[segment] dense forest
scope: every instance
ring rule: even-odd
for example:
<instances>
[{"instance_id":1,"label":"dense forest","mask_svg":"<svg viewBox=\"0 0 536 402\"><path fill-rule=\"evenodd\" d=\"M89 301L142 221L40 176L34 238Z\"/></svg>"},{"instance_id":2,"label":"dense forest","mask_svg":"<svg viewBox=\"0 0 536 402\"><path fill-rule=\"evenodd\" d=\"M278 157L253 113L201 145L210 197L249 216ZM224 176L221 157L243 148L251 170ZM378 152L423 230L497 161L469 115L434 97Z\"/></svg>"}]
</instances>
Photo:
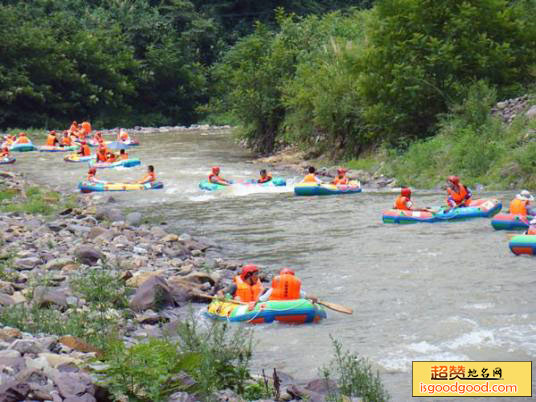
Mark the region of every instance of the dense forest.
<instances>
[{"instance_id":1,"label":"dense forest","mask_svg":"<svg viewBox=\"0 0 536 402\"><path fill-rule=\"evenodd\" d=\"M331 150L340 156L354 157L386 144L391 148L406 149L411 144L431 137L446 127L447 114L461 109L475 90L494 95L480 97L479 102L489 102L534 92L536 67L536 0L442 0L341 0L331 1L309 0L209 0L37 0L29 2L0 0L0 127L64 127L74 118L93 120L95 126L188 124L196 122L229 123L240 127L240 132L258 152L271 152L278 143L291 143Z\"/></svg>"}]
</instances>

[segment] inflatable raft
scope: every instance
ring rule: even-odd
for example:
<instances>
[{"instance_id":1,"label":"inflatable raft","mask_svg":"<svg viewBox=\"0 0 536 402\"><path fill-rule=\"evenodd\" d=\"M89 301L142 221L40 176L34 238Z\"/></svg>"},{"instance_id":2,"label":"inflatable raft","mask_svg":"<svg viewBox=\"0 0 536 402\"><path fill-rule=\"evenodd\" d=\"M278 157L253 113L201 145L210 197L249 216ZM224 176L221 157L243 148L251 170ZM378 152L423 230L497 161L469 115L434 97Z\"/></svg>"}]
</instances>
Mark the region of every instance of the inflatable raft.
<instances>
[{"instance_id":1,"label":"inflatable raft","mask_svg":"<svg viewBox=\"0 0 536 402\"><path fill-rule=\"evenodd\" d=\"M199 183L199 188L203 190L210 191L215 191L234 186L252 186L267 187L282 186L286 186L286 179L279 177L274 177L271 181L264 183L258 183L255 179L251 179L244 181L231 181L231 185L229 186L209 182L208 180L204 180Z\"/></svg>"},{"instance_id":2,"label":"inflatable raft","mask_svg":"<svg viewBox=\"0 0 536 402\"><path fill-rule=\"evenodd\" d=\"M65 162L78 163L85 162L89 162L96 159L95 155L85 156L81 156L77 154L76 154L65 155L64 160Z\"/></svg>"},{"instance_id":3,"label":"inflatable raft","mask_svg":"<svg viewBox=\"0 0 536 402\"><path fill-rule=\"evenodd\" d=\"M350 181L348 185L336 185L325 183L321 184L311 183L300 183L294 186L294 191L295 195L302 196L330 195L341 194L345 194L360 193L362 189L359 182L355 181Z\"/></svg>"},{"instance_id":4,"label":"inflatable raft","mask_svg":"<svg viewBox=\"0 0 536 402\"><path fill-rule=\"evenodd\" d=\"M95 160L91 160L89 163L90 167L94 167L98 169L106 168L110 168L123 167L128 168L140 165L141 163L140 159L138 158L132 158L130 159L122 160L111 163L107 162L96 162Z\"/></svg>"},{"instance_id":5,"label":"inflatable raft","mask_svg":"<svg viewBox=\"0 0 536 402\"><path fill-rule=\"evenodd\" d=\"M37 149L41 152L71 152L75 151L79 149L78 145L59 147L61 146L53 146L43 145L45 146L41 146Z\"/></svg>"},{"instance_id":6,"label":"inflatable raft","mask_svg":"<svg viewBox=\"0 0 536 402\"><path fill-rule=\"evenodd\" d=\"M5 158L0 158L0 165L8 164L12 164L17 160L13 157L3 157Z\"/></svg>"},{"instance_id":7,"label":"inflatable raft","mask_svg":"<svg viewBox=\"0 0 536 402\"><path fill-rule=\"evenodd\" d=\"M524 230L528 229L530 220L534 217L530 216L514 214L498 214L492 219L491 224L495 230Z\"/></svg>"},{"instance_id":8,"label":"inflatable raft","mask_svg":"<svg viewBox=\"0 0 536 402\"><path fill-rule=\"evenodd\" d=\"M38 149L32 144L30 143L26 143L24 144L15 144L8 148L12 152L25 152L34 151Z\"/></svg>"},{"instance_id":9,"label":"inflatable raft","mask_svg":"<svg viewBox=\"0 0 536 402\"><path fill-rule=\"evenodd\" d=\"M256 324L278 322L293 324L315 323L327 317L325 310L320 306L306 299L299 299L295 300L258 302L253 310L248 310L248 305L242 304L237 304L225 301L214 301L210 303L205 314L208 318L226 320L233 322L246 322Z\"/></svg>"},{"instance_id":10,"label":"inflatable raft","mask_svg":"<svg viewBox=\"0 0 536 402\"><path fill-rule=\"evenodd\" d=\"M536 255L536 235L520 235L512 237L509 243L509 247L512 252L517 255L523 255L521 254L530 255Z\"/></svg>"},{"instance_id":11,"label":"inflatable raft","mask_svg":"<svg viewBox=\"0 0 536 402\"><path fill-rule=\"evenodd\" d=\"M136 191L145 190L162 189L164 186L162 182L158 182L142 184L130 183L102 183L80 182L78 186L81 192L87 193L90 192L96 192L119 191Z\"/></svg>"},{"instance_id":12,"label":"inflatable raft","mask_svg":"<svg viewBox=\"0 0 536 402\"><path fill-rule=\"evenodd\" d=\"M408 211L393 209L388 210L383 212L383 223L389 223L401 224L423 222L431 223L447 221L454 221L465 220L480 217L491 217L496 214L501 210L502 206L501 201L494 199L482 199L478 200L473 200L469 207L461 207L450 209L443 207L430 208L431 211Z\"/></svg>"},{"instance_id":13,"label":"inflatable raft","mask_svg":"<svg viewBox=\"0 0 536 402\"><path fill-rule=\"evenodd\" d=\"M141 145L140 144L138 140L132 140L128 142L118 141L106 141L104 142L107 146L111 144L118 143L123 144L129 147L137 146ZM87 141L87 144L91 147L96 147L100 144L96 141L92 139Z\"/></svg>"}]
</instances>

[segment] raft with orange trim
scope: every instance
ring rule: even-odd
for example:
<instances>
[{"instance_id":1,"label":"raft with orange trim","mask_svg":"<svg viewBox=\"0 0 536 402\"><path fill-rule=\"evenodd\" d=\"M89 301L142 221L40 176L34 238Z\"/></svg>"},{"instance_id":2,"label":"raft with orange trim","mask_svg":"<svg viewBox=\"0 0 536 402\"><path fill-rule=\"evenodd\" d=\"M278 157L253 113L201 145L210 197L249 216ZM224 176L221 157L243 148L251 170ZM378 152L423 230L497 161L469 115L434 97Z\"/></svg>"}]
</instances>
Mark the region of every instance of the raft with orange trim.
<instances>
[{"instance_id":1,"label":"raft with orange trim","mask_svg":"<svg viewBox=\"0 0 536 402\"><path fill-rule=\"evenodd\" d=\"M275 321L283 323L293 324L316 323L327 317L325 310L317 304L313 304L309 299L297 299L294 300L258 302L255 306L253 310L248 310L248 304L236 304L231 302L215 300L210 303L204 316L214 319L226 320L232 322L245 322L254 324L271 323Z\"/></svg>"},{"instance_id":2,"label":"raft with orange trim","mask_svg":"<svg viewBox=\"0 0 536 402\"><path fill-rule=\"evenodd\" d=\"M136 191L145 190L162 189L164 186L162 182L157 182L141 184L135 183L98 183L88 182L80 182L78 186L81 192L85 193L92 192L122 191Z\"/></svg>"},{"instance_id":3,"label":"raft with orange trim","mask_svg":"<svg viewBox=\"0 0 536 402\"><path fill-rule=\"evenodd\" d=\"M338 194L345 194L360 193L362 190L360 183L357 181L350 181L348 185L336 185L328 183L300 183L295 185L294 190L295 195L302 196L331 195Z\"/></svg>"},{"instance_id":4,"label":"raft with orange trim","mask_svg":"<svg viewBox=\"0 0 536 402\"><path fill-rule=\"evenodd\" d=\"M502 204L499 200L493 199L480 199L471 201L470 205L466 207L449 208L441 207L429 208L431 211L412 211L393 209L384 211L382 219L384 223L388 223L403 224L420 222L433 223L445 221L455 221L466 220L481 217L491 217L498 213L502 208Z\"/></svg>"},{"instance_id":5,"label":"raft with orange trim","mask_svg":"<svg viewBox=\"0 0 536 402\"><path fill-rule=\"evenodd\" d=\"M513 236L509 242L509 247L512 252L517 255L536 255L536 235L520 235L516 236Z\"/></svg>"},{"instance_id":6,"label":"raft with orange trim","mask_svg":"<svg viewBox=\"0 0 536 402\"><path fill-rule=\"evenodd\" d=\"M524 230L528 229L530 220L534 217L531 216L515 214L498 214L492 219L491 223L492 227L496 230Z\"/></svg>"}]
</instances>

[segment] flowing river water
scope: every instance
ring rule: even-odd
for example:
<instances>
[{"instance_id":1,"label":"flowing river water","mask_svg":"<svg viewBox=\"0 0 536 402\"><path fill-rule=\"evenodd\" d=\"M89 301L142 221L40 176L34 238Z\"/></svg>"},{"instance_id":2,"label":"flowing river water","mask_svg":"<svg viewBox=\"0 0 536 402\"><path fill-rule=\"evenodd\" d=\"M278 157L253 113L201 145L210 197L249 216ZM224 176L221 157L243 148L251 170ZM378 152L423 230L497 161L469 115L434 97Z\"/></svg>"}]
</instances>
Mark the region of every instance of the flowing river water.
<instances>
[{"instance_id":1,"label":"flowing river water","mask_svg":"<svg viewBox=\"0 0 536 402\"><path fill-rule=\"evenodd\" d=\"M505 232L492 230L489 218L453 223L402 225L382 224L381 211L392 206L395 191L365 191L360 194L324 197L295 197L290 184L284 188L206 193L198 189L198 182L206 177L212 165L220 165L225 178L254 178L262 166L250 163L252 155L237 146L228 133L184 132L141 136L141 146L128 152L142 160L143 166L126 170L100 170L97 177L108 180L131 180L143 176L147 164L155 165L158 178L165 183L165 190L114 194L119 206L133 208L167 221L167 230L206 238L218 245L225 257L252 262L268 268L292 267L301 279L304 290L325 300L353 307L352 317L328 310L328 319L316 325L292 326L275 324L255 326L254 368L276 368L301 379L317 377L319 368L333 357L330 335L341 341L345 347L366 357L378 368L393 400L411 400L411 361L417 360L531 360L536 356L535 259L516 257L509 251ZM17 164L6 169L21 171L66 191L75 191L77 182L86 175L87 165L63 163L63 154L19 153ZM421 206L438 205L445 199L443 193L415 191L414 202ZM496 196L506 205L514 193L477 193L478 198ZM293 171L274 171L278 175L298 179Z\"/></svg>"}]
</instances>

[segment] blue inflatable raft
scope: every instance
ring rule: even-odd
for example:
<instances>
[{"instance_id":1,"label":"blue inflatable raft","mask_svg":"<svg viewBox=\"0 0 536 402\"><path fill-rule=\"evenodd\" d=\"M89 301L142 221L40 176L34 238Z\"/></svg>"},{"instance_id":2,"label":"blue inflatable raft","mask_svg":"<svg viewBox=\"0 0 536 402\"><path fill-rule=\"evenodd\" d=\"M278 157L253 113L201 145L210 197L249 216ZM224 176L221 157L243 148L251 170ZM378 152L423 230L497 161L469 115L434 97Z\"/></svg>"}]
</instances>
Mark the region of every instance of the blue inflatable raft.
<instances>
[{"instance_id":1,"label":"blue inflatable raft","mask_svg":"<svg viewBox=\"0 0 536 402\"><path fill-rule=\"evenodd\" d=\"M261 187L286 186L286 179L279 177L274 177L271 181L263 183L258 183L255 179L251 179L244 181L232 181L230 186L214 183L209 182L208 180L204 180L199 183L199 188L206 191L215 191L234 186L256 186Z\"/></svg>"},{"instance_id":2,"label":"blue inflatable raft","mask_svg":"<svg viewBox=\"0 0 536 402\"><path fill-rule=\"evenodd\" d=\"M354 181L350 181L348 185L337 185L326 183L319 184L315 183L300 183L294 186L294 191L295 195L300 196L312 196L325 195L348 194L360 193L362 189L359 182Z\"/></svg>"}]
</instances>

